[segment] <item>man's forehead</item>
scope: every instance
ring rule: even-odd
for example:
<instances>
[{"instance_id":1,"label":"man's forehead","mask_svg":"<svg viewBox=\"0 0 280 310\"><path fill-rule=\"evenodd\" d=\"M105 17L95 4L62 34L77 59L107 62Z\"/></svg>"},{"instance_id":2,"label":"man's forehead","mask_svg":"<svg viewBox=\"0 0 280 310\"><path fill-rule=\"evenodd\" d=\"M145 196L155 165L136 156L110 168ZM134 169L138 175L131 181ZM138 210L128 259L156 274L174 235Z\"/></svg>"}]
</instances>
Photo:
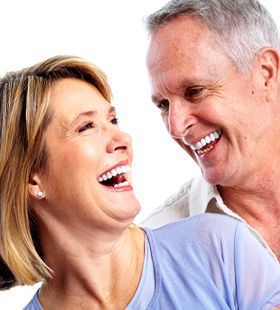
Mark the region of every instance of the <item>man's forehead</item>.
<instances>
[{"instance_id":1,"label":"man's forehead","mask_svg":"<svg viewBox=\"0 0 280 310\"><path fill-rule=\"evenodd\" d=\"M210 31L195 18L192 16L178 16L170 21L164 25L157 28L155 32L151 35L150 40L151 44L158 40L164 40L164 42L168 42L170 39L174 39L178 41L191 39L194 44L198 42L200 38L206 34L210 35Z\"/></svg>"},{"instance_id":2,"label":"man's forehead","mask_svg":"<svg viewBox=\"0 0 280 310\"><path fill-rule=\"evenodd\" d=\"M204 49L206 46L216 48L216 44L210 31L203 26L192 16L179 16L174 19L163 26L158 28L150 38L146 61L148 68L152 68L160 62L164 65L165 55L173 55L177 58L182 56L186 53L195 49ZM170 59L168 61L170 65Z\"/></svg>"}]
</instances>

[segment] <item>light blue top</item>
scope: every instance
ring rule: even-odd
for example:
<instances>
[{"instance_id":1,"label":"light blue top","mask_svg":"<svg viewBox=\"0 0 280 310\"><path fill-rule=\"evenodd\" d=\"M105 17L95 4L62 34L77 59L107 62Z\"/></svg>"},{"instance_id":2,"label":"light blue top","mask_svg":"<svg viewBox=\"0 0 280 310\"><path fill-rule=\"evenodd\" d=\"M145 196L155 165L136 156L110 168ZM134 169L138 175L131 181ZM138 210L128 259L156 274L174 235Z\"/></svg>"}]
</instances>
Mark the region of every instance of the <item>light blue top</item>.
<instances>
[{"instance_id":1,"label":"light blue top","mask_svg":"<svg viewBox=\"0 0 280 310\"><path fill-rule=\"evenodd\" d=\"M145 229L146 235L146 242L145 259L141 281L134 297L126 309L175 310L185 309L210 310L236 309L241 310L266 310L280 304L280 270L277 264L252 234L244 224L227 216L208 214L202 214L154 229ZM36 293L31 301L23 310L41 310Z\"/></svg>"}]
</instances>

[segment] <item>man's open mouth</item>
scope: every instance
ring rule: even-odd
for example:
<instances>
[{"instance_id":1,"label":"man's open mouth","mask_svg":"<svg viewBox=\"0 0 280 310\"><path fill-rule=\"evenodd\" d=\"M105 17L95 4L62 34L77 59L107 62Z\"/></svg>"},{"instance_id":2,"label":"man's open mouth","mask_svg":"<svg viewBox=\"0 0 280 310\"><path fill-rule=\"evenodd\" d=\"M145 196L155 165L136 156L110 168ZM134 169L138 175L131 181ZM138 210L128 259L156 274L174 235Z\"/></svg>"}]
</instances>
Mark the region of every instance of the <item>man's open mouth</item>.
<instances>
[{"instance_id":1,"label":"man's open mouth","mask_svg":"<svg viewBox=\"0 0 280 310\"><path fill-rule=\"evenodd\" d=\"M193 145L190 145L190 146L198 155L202 155L207 153L208 152L213 148L215 144L220 138L222 134L222 130L220 129L201 139L200 141Z\"/></svg>"}]
</instances>

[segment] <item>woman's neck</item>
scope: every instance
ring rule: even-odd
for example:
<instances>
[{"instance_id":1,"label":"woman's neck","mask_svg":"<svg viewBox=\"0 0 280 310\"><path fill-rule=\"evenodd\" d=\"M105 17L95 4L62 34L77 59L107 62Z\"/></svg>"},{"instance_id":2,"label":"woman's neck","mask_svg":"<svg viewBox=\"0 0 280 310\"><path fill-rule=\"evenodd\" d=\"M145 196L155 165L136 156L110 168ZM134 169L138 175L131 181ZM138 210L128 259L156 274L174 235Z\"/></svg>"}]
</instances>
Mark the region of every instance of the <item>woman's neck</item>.
<instances>
[{"instance_id":1,"label":"woman's neck","mask_svg":"<svg viewBox=\"0 0 280 310\"><path fill-rule=\"evenodd\" d=\"M89 250L88 243L86 239L86 246L72 242L69 249L68 245L61 250L61 242L58 247L49 248L44 252L52 254L46 256L46 263L54 272L53 278L43 285L39 293L39 300L44 310L67 309L124 309L130 301L137 289L141 276L144 259L144 232L138 228L128 228L122 233L118 239L105 242L102 238L96 239L92 241L92 245Z\"/></svg>"}]
</instances>

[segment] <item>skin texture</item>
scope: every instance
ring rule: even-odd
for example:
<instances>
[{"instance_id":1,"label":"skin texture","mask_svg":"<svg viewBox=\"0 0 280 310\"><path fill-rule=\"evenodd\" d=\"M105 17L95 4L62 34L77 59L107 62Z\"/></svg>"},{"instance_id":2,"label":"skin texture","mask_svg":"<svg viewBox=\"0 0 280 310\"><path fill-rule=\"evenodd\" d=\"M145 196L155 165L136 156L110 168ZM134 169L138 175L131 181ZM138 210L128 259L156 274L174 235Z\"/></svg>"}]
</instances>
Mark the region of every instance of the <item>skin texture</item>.
<instances>
[{"instance_id":1,"label":"skin texture","mask_svg":"<svg viewBox=\"0 0 280 310\"><path fill-rule=\"evenodd\" d=\"M279 62L279 56L275 48L267 47L261 50L252 62L252 69L244 74L237 71L232 61L222 53L210 32L192 17L182 16L173 20L166 25L160 28L152 35L147 55L147 64L151 85L152 101L160 108L163 121L170 135L198 164L204 177L209 183L217 185L224 201L227 206L246 220L260 232L280 259L279 238L279 226L280 204L279 181L280 177L279 156L280 147L278 141L280 126L279 122L280 118L278 84ZM203 138L220 129L222 134L219 140L213 143L213 148L203 155L199 155L190 148L190 144L195 144ZM274 228L269 233L267 224ZM273 204L268 206L268 200Z\"/></svg>"},{"instance_id":2,"label":"skin texture","mask_svg":"<svg viewBox=\"0 0 280 310\"><path fill-rule=\"evenodd\" d=\"M123 309L129 302L135 292L141 276L144 254L144 235L142 230L129 227L140 210L140 205L134 194L132 185L115 188L105 186L98 182L98 178L105 172L116 165L131 164L132 158L131 137L118 128L115 109L104 99L96 88L87 82L76 79L64 79L57 82L52 88L50 99L50 108L53 112L53 118L46 131L46 142L49 158L45 171L33 175L29 187L29 193L33 198L32 210L38 221L39 235L45 261L54 272L55 276L40 289L39 299L44 309L117 309ZM43 192L42 198L35 197L39 189ZM130 174L126 177L131 185Z\"/></svg>"},{"instance_id":3,"label":"skin texture","mask_svg":"<svg viewBox=\"0 0 280 310\"><path fill-rule=\"evenodd\" d=\"M153 36L148 55L148 66L151 79L153 97L157 104L163 100L168 100L169 106L166 110L162 109L163 120L171 136L176 139L182 139L181 144L196 161L199 165L206 180L214 184L231 185L241 182L254 171L257 163L266 160L267 154L271 151L268 139L275 136L270 128L273 123L273 108L265 98L265 91L262 86L265 78L261 78L262 71L257 69L244 75L237 71L229 58L221 53L209 33L199 24L190 18L181 17L160 30ZM212 151L203 156L198 155L187 146L190 144L194 144L204 137L219 129L223 129L223 134L219 142ZM267 151L258 147L259 143L266 144ZM159 44L165 39L165 44Z\"/></svg>"},{"instance_id":4,"label":"skin texture","mask_svg":"<svg viewBox=\"0 0 280 310\"><path fill-rule=\"evenodd\" d=\"M82 221L99 221L98 214L102 220L105 216L117 221L130 220L139 212L140 208L132 190L127 191L121 190L117 192L112 189L101 185L98 181L98 177L112 167L120 162L132 162L132 141L130 136L119 129L116 123L116 112L94 87L80 80L65 79L55 85L51 94L51 108L54 112L54 118L47 130L46 141L49 158L49 165L42 178L42 191L46 197L49 205L60 203L60 208L53 210L57 216L61 212L63 224L65 221L65 212L69 212L67 219L82 217ZM69 205L83 206L82 211L76 207L70 210ZM92 206L97 206L94 211ZM92 218L88 215L92 212ZM131 203L127 203L128 199Z\"/></svg>"},{"instance_id":5,"label":"skin texture","mask_svg":"<svg viewBox=\"0 0 280 310\"><path fill-rule=\"evenodd\" d=\"M54 276L41 287L39 294L39 300L44 310L69 309L124 309L134 295L140 280L144 256L144 236L142 230L129 226L141 208L130 185L115 189L106 187L98 182L99 176L119 163L132 162L131 137L119 130L116 121L116 112L92 85L80 80L66 79L58 82L52 87L50 107L53 112L53 118L46 132L46 144L49 157L46 169L42 173L34 174L29 185L29 192L34 200L39 189L44 195L36 198L38 203L32 205L32 210L38 219L39 235L45 261L54 272Z\"/></svg>"}]
</instances>

